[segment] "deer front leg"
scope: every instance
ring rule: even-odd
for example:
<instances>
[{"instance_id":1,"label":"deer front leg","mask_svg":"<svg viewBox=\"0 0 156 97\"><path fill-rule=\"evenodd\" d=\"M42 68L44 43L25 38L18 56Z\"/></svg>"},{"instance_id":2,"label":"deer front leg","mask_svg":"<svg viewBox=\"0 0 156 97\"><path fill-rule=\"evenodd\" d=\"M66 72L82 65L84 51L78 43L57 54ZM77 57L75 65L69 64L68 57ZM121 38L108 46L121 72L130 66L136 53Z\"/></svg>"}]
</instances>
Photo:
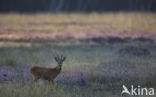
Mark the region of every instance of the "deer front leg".
<instances>
[{"instance_id":1,"label":"deer front leg","mask_svg":"<svg viewBox=\"0 0 156 97\"><path fill-rule=\"evenodd\" d=\"M53 80L48 80L49 83L48 88L52 90L50 91L54 91L56 88L56 87Z\"/></svg>"},{"instance_id":2,"label":"deer front leg","mask_svg":"<svg viewBox=\"0 0 156 97\"><path fill-rule=\"evenodd\" d=\"M53 80L48 80L49 84L55 85L54 84Z\"/></svg>"}]
</instances>

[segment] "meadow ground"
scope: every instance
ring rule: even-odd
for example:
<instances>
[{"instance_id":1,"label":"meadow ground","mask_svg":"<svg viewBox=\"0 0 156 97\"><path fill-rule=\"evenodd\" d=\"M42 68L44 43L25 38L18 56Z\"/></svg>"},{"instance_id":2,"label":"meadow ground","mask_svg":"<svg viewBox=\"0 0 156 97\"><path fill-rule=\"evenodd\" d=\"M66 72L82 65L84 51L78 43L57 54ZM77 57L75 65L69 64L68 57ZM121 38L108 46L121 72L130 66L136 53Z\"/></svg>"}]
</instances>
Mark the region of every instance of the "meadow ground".
<instances>
[{"instance_id":1,"label":"meadow ground","mask_svg":"<svg viewBox=\"0 0 156 97\"><path fill-rule=\"evenodd\" d=\"M128 86L132 85L144 87L151 87L156 88L156 45L155 41L156 35L156 13L122 13L105 13L99 14L95 13L89 14L44 14L20 14L14 13L4 14L0 14L0 97L121 97L122 85ZM64 62L61 74L56 78L55 82L56 86L49 86L47 82L42 80L38 81L37 85L31 85L33 79L28 71L32 66L37 65L51 67L55 67L56 63L54 60L54 56L60 54L67 56L67 60ZM126 97L130 97L127 94ZM143 97L147 96L139 96Z\"/></svg>"}]
</instances>

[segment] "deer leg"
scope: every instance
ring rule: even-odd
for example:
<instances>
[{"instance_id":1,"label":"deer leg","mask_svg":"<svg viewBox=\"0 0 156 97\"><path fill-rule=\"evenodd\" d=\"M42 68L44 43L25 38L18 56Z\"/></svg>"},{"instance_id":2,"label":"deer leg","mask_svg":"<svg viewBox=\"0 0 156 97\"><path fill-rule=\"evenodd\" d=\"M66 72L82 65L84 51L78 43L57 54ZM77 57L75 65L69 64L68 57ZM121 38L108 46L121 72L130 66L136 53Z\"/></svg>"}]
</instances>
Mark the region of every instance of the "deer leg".
<instances>
[{"instance_id":1,"label":"deer leg","mask_svg":"<svg viewBox=\"0 0 156 97\"><path fill-rule=\"evenodd\" d=\"M56 89L56 85L55 85L53 80L49 80L49 84L51 85L48 85L53 87L51 87L53 91L54 90Z\"/></svg>"},{"instance_id":2,"label":"deer leg","mask_svg":"<svg viewBox=\"0 0 156 97\"><path fill-rule=\"evenodd\" d=\"M36 83L39 78L40 77L35 77L34 75L34 80L33 81L32 86L36 88Z\"/></svg>"},{"instance_id":3,"label":"deer leg","mask_svg":"<svg viewBox=\"0 0 156 97\"><path fill-rule=\"evenodd\" d=\"M40 78L38 77L34 77L33 83L34 81L34 83L38 81L37 80Z\"/></svg>"},{"instance_id":4,"label":"deer leg","mask_svg":"<svg viewBox=\"0 0 156 97\"><path fill-rule=\"evenodd\" d=\"M54 84L53 80L48 80L49 84L55 85Z\"/></svg>"}]
</instances>

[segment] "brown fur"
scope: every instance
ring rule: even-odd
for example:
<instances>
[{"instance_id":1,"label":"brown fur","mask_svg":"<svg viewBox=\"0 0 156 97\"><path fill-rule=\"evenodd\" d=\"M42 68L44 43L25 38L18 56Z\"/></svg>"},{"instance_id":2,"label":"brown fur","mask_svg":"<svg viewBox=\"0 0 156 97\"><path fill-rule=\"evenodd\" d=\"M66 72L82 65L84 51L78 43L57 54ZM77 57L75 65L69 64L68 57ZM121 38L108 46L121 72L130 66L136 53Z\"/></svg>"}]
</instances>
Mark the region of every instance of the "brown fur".
<instances>
[{"instance_id":1,"label":"brown fur","mask_svg":"<svg viewBox=\"0 0 156 97\"><path fill-rule=\"evenodd\" d=\"M58 66L54 67L56 68L51 68L45 67L35 66L30 69L30 73L31 73L34 79L34 82L38 82L36 81L41 78L42 79L47 80L51 83L53 83L54 80L58 75L61 71L62 64L66 57L61 56L59 59L59 57L55 57L56 62L58 62Z\"/></svg>"},{"instance_id":2,"label":"brown fur","mask_svg":"<svg viewBox=\"0 0 156 97\"><path fill-rule=\"evenodd\" d=\"M61 71L61 67L60 69L58 66L55 68L49 68L43 67L35 66L30 69L30 73L32 74L34 78L34 82L35 82L39 79L41 78L42 79L47 80L52 83L53 83L54 80Z\"/></svg>"}]
</instances>

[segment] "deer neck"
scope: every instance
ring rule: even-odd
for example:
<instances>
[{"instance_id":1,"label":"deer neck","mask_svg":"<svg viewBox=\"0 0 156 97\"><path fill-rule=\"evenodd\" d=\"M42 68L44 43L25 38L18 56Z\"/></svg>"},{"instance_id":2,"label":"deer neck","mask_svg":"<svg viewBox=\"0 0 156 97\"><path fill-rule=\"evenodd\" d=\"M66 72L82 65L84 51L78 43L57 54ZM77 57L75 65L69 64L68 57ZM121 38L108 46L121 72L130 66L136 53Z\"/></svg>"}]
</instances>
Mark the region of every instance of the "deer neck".
<instances>
[{"instance_id":1,"label":"deer neck","mask_svg":"<svg viewBox=\"0 0 156 97\"><path fill-rule=\"evenodd\" d=\"M59 66L57 66L56 69L59 73L61 71L61 67Z\"/></svg>"}]
</instances>

